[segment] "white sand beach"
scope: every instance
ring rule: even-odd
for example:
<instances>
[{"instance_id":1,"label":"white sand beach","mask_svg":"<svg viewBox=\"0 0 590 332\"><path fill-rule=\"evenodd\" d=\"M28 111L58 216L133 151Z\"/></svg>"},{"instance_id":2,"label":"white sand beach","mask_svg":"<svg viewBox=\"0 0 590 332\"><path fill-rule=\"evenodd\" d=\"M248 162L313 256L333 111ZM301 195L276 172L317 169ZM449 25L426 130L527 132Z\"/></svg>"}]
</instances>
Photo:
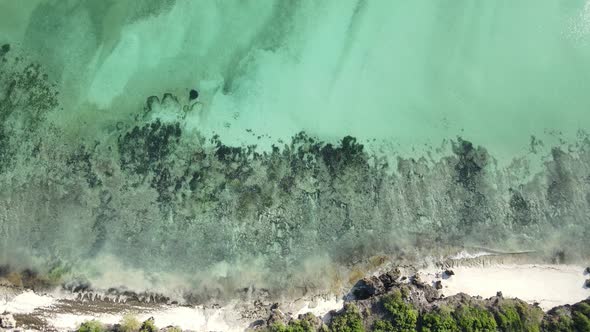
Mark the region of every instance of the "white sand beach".
<instances>
[{"instance_id":1,"label":"white sand beach","mask_svg":"<svg viewBox=\"0 0 590 332\"><path fill-rule=\"evenodd\" d=\"M420 271L422 280L432 282L440 280L443 286L442 291L445 296L464 293L474 296L481 296L485 298L493 296L499 291L506 297L516 297L530 303L538 302L541 308L547 310L556 306L575 303L590 297L590 289L584 287L584 283L590 276L586 275L582 266L570 265L544 265L526 264L524 265L511 265L467 266L455 267L451 269L455 274L449 277L444 276L444 269L427 269Z\"/></svg>"}]
</instances>

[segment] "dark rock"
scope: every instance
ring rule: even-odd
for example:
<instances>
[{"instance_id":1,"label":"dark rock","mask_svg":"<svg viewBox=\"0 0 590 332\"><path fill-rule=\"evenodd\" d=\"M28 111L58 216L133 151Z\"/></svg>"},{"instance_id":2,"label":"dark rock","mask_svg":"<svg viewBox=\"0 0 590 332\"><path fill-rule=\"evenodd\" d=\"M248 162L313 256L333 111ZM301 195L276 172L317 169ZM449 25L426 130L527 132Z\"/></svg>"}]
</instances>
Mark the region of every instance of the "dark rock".
<instances>
[{"instance_id":1,"label":"dark rock","mask_svg":"<svg viewBox=\"0 0 590 332\"><path fill-rule=\"evenodd\" d=\"M264 328L266 323L265 320L261 319L255 321L249 325L248 329L260 329Z\"/></svg>"},{"instance_id":2,"label":"dark rock","mask_svg":"<svg viewBox=\"0 0 590 332\"><path fill-rule=\"evenodd\" d=\"M83 283L78 284L73 287L72 291L76 293L79 292L84 292L90 290L91 286L89 283L81 282Z\"/></svg>"},{"instance_id":3,"label":"dark rock","mask_svg":"<svg viewBox=\"0 0 590 332\"><path fill-rule=\"evenodd\" d=\"M197 99L199 96L199 94L197 90L193 89L191 89L189 93L189 100L192 100L190 101Z\"/></svg>"},{"instance_id":4,"label":"dark rock","mask_svg":"<svg viewBox=\"0 0 590 332\"><path fill-rule=\"evenodd\" d=\"M455 275L454 271L449 269L448 269L444 271L444 275L447 277L449 277Z\"/></svg>"},{"instance_id":5,"label":"dark rock","mask_svg":"<svg viewBox=\"0 0 590 332\"><path fill-rule=\"evenodd\" d=\"M267 326L271 326L277 323L285 324L288 319L287 318L278 308L276 309L271 310L271 314L268 320L267 321Z\"/></svg>"},{"instance_id":6,"label":"dark rock","mask_svg":"<svg viewBox=\"0 0 590 332\"><path fill-rule=\"evenodd\" d=\"M371 277L363 278L356 283L353 287L351 292L354 297L358 300L362 300L367 299L373 296L385 293L385 287L383 283L379 278L373 276Z\"/></svg>"},{"instance_id":7,"label":"dark rock","mask_svg":"<svg viewBox=\"0 0 590 332\"><path fill-rule=\"evenodd\" d=\"M417 288L421 289L425 287L426 285L421 279L419 276L420 275L414 275L411 279L411 283L417 287Z\"/></svg>"},{"instance_id":8,"label":"dark rock","mask_svg":"<svg viewBox=\"0 0 590 332\"><path fill-rule=\"evenodd\" d=\"M397 284L397 280L400 278L401 274L400 270L397 268L395 268L379 276L379 278L383 284L386 289L388 290L395 286Z\"/></svg>"},{"instance_id":9,"label":"dark rock","mask_svg":"<svg viewBox=\"0 0 590 332\"><path fill-rule=\"evenodd\" d=\"M127 301L135 301L139 302L140 300L140 298L138 294L134 292L130 291L123 291L122 295L126 297Z\"/></svg>"},{"instance_id":10,"label":"dark rock","mask_svg":"<svg viewBox=\"0 0 590 332\"><path fill-rule=\"evenodd\" d=\"M585 270L586 275L587 274L590 274L590 267L587 267Z\"/></svg>"},{"instance_id":11,"label":"dark rock","mask_svg":"<svg viewBox=\"0 0 590 332\"><path fill-rule=\"evenodd\" d=\"M9 329L17 327L16 326L16 321L12 314L3 314L5 315L0 315L0 327Z\"/></svg>"},{"instance_id":12,"label":"dark rock","mask_svg":"<svg viewBox=\"0 0 590 332\"><path fill-rule=\"evenodd\" d=\"M590 279L587 279L585 282L584 287L586 288L590 288Z\"/></svg>"},{"instance_id":13,"label":"dark rock","mask_svg":"<svg viewBox=\"0 0 590 332\"><path fill-rule=\"evenodd\" d=\"M503 298L503 293L500 291L499 290L496 294L497 297L502 298Z\"/></svg>"},{"instance_id":14,"label":"dark rock","mask_svg":"<svg viewBox=\"0 0 590 332\"><path fill-rule=\"evenodd\" d=\"M427 284L420 279L419 275L415 275L411 277L410 283L414 286L416 290L423 294L425 300L430 303L440 298L440 295L439 291L432 286Z\"/></svg>"},{"instance_id":15,"label":"dark rock","mask_svg":"<svg viewBox=\"0 0 590 332\"><path fill-rule=\"evenodd\" d=\"M443 288L442 283L440 280L436 280L438 281L435 281L434 285L435 289L439 290Z\"/></svg>"},{"instance_id":16,"label":"dark rock","mask_svg":"<svg viewBox=\"0 0 590 332\"><path fill-rule=\"evenodd\" d=\"M440 292L432 286L424 284L421 289L424 293L424 297L428 303L432 303L440 298Z\"/></svg>"}]
</instances>

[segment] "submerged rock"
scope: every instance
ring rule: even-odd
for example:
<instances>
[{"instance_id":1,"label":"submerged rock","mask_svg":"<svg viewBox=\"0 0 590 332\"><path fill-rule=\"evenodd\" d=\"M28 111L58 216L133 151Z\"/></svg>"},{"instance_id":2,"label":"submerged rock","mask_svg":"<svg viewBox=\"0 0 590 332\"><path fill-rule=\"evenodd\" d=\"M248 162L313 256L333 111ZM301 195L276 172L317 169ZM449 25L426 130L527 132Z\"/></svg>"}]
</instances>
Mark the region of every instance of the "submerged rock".
<instances>
[{"instance_id":1,"label":"submerged rock","mask_svg":"<svg viewBox=\"0 0 590 332\"><path fill-rule=\"evenodd\" d=\"M0 46L0 57L4 56L6 54L10 51L10 44L4 44L4 46L3 44L1 48Z\"/></svg>"},{"instance_id":2,"label":"submerged rock","mask_svg":"<svg viewBox=\"0 0 590 332\"><path fill-rule=\"evenodd\" d=\"M199 94L197 90L195 89L191 89L189 93L189 100L191 101L197 99L199 96Z\"/></svg>"}]
</instances>

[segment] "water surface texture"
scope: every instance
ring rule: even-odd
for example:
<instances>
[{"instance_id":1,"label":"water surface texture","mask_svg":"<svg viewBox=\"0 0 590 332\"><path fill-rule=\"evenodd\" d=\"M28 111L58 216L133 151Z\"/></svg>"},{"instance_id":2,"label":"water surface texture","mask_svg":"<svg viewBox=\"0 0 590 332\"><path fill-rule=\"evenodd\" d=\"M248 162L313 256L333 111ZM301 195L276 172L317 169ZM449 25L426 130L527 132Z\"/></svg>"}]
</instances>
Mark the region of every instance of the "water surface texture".
<instances>
[{"instance_id":1,"label":"water surface texture","mask_svg":"<svg viewBox=\"0 0 590 332\"><path fill-rule=\"evenodd\" d=\"M308 286L328 287L330 272L378 254L438 253L442 248L472 246L506 250L537 250L570 261L590 255L590 142L587 132L590 122L590 2L579 0L420 1L362 0L322 1L139 1L88 0L84 1L0 0L0 217L0 263L48 272L59 268L102 287L212 289L218 292L245 286L273 288ZM189 99L191 88L199 91L198 99Z\"/></svg>"}]
</instances>

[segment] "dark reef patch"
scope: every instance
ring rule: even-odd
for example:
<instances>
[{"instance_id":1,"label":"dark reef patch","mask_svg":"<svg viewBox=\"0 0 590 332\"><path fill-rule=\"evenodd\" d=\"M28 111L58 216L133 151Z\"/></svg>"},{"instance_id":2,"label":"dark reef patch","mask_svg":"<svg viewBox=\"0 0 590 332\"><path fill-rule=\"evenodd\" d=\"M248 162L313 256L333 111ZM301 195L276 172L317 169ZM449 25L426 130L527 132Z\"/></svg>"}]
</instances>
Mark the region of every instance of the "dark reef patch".
<instances>
[{"instance_id":1,"label":"dark reef patch","mask_svg":"<svg viewBox=\"0 0 590 332\"><path fill-rule=\"evenodd\" d=\"M530 205L525 199L522 194L518 191L511 188L509 191L511 194L509 203L510 209L510 214L513 222L517 225L527 226L534 222L533 216Z\"/></svg>"},{"instance_id":2,"label":"dark reef patch","mask_svg":"<svg viewBox=\"0 0 590 332\"><path fill-rule=\"evenodd\" d=\"M0 58L3 58L10 50L10 44L3 44L0 48Z\"/></svg>"},{"instance_id":3,"label":"dark reef patch","mask_svg":"<svg viewBox=\"0 0 590 332\"><path fill-rule=\"evenodd\" d=\"M0 174L15 166L15 159L18 153L31 149L31 145L41 140L36 133L43 123L48 113L53 111L58 107L57 92L54 84L49 81L48 77L37 63L28 63L26 59L8 55L12 47L8 44L4 44L0 49L0 92Z\"/></svg>"},{"instance_id":4,"label":"dark reef patch","mask_svg":"<svg viewBox=\"0 0 590 332\"><path fill-rule=\"evenodd\" d=\"M482 175L488 163L489 157L486 150L482 147L475 148L471 142L459 138L453 145L453 151L458 158L455 168L456 174L456 181L469 191L476 191L482 180Z\"/></svg>"},{"instance_id":5,"label":"dark reef patch","mask_svg":"<svg viewBox=\"0 0 590 332\"><path fill-rule=\"evenodd\" d=\"M97 176L94 172L91 157L92 159L92 152L87 150L87 148L82 144L66 161L66 166L70 167L73 173L78 173L83 175L91 189L102 184L101 180Z\"/></svg>"},{"instance_id":6,"label":"dark reef patch","mask_svg":"<svg viewBox=\"0 0 590 332\"><path fill-rule=\"evenodd\" d=\"M181 131L179 123L171 124L164 124L158 120L140 127L136 126L130 131L119 137L118 144L121 168L141 175L145 175L150 171L160 171L166 159L174 149L174 145L178 143L181 135Z\"/></svg>"}]
</instances>

